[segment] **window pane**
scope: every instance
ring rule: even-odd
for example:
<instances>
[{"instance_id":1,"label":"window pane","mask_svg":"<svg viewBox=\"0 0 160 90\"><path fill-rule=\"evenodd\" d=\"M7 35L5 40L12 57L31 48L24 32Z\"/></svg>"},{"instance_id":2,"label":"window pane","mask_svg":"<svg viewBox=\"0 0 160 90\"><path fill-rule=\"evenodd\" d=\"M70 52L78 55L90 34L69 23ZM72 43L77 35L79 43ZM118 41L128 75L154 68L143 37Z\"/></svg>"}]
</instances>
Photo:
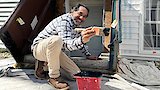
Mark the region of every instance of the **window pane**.
<instances>
[{"instance_id":1,"label":"window pane","mask_svg":"<svg viewBox=\"0 0 160 90\"><path fill-rule=\"evenodd\" d=\"M146 8L148 8L152 7L153 8L157 8L158 5L160 0L146 0Z\"/></svg>"},{"instance_id":2,"label":"window pane","mask_svg":"<svg viewBox=\"0 0 160 90\"><path fill-rule=\"evenodd\" d=\"M145 14L147 15L145 15L144 28L144 50L154 50L152 49L156 50L160 50L160 0L146 0L146 5L145 10L146 8L145 12L146 10Z\"/></svg>"},{"instance_id":3,"label":"window pane","mask_svg":"<svg viewBox=\"0 0 160 90\"><path fill-rule=\"evenodd\" d=\"M149 36L144 36L144 49L150 48L153 47L152 39L151 38L153 37Z\"/></svg>"},{"instance_id":4,"label":"window pane","mask_svg":"<svg viewBox=\"0 0 160 90\"><path fill-rule=\"evenodd\" d=\"M158 46L156 47L160 47L160 34L159 32L158 41ZM159 49L160 51L160 48Z\"/></svg>"},{"instance_id":5,"label":"window pane","mask_svg":"<svg viewBox=\"0 0 160 90\"><path fill-rule=\"evenodd\" d=\"M146 23L144 26L144 34L147 35L156 35L156 24L150 24Z\"/></svg>"},{"instance_id":6,"label":"window pane","mask_svg":"<svg viewBox=\"0 0 160 90\"><path fill-rule=\"evenodd\" d=\"M160 16L159 18L160 14L160 0L147 0L146 5L146 15L145 20L148 21L160 21ZM150 1L150 2L149 3L149 1Z\"/></svg>"},{"instance_id":7,"label":"window pane","mask_svg":"<svg viewBox=\"0 0 160 90\"><path fill-rule=\"evenodd\" d=\"M145 41L144 44L144 48L145 50L158 49L157 46L158 48L156 40L157 37L155 36L145 36L145 40L144 38Z\"/></svg>"}]
</instances>

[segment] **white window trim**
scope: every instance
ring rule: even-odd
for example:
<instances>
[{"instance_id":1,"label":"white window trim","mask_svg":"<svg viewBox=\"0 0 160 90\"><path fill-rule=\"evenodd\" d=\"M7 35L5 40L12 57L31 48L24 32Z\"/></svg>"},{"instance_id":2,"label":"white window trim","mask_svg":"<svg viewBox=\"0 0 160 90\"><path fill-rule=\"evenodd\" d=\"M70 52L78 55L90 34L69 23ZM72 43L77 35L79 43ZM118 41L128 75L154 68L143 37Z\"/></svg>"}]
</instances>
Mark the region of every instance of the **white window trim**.
<instances>
[{"instance_id":1,"label":"white window trim","mask_svg":"<svg viewBox=\"0 0 160 90\"><path fill-rule=\"evenodd\" d=\"M140 36L139 42L140 46L139 44L139 53L141 54L152 55L159 56L160 54L160 50L146 50L142 49L144 48L144 23L145 11L145 7L144 9L145 5L145 1L143 1L142 6L141 10L142 8L142 17L140 22L141 22L139 33L139 38ZM159 21L158 23L160 23ZM154 21L154 23L155 23L155 22ZM155 52L157 53L154 53Z\"/></svg>"}]
</instances>

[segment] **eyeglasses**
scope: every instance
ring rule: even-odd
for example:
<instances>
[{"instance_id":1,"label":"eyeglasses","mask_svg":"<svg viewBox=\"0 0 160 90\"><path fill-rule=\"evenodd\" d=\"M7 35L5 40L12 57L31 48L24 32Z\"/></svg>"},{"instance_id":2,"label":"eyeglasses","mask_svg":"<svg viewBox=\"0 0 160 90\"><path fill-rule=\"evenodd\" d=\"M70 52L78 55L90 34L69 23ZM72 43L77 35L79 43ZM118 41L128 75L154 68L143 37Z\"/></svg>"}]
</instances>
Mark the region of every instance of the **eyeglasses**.
<instances>
[{"instance_id":1,"label":"eyeglasses","mask_svg":"<svg viewBox=\"0 0 160 90\"><path fill-rule=\"evenodd\" d=\"M82 12L78 12L78 15L84 17L82 18L87 18L88 17L88 13L87 15L83 15L83 13Z\"/></svg>"}]
</instances>

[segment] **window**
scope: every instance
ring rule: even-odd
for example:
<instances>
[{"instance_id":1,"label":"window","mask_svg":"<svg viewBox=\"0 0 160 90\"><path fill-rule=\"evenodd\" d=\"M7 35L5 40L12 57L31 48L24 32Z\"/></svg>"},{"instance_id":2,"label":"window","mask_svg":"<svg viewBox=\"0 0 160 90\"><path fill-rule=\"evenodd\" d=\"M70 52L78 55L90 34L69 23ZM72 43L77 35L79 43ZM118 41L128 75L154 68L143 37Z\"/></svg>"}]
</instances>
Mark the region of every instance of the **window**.
<instances>
[{"instance_id":1,"label":"window","mask_svg":"<svg viewBox=\"0 0 160 90\"><path fill-rule=\"evenodd\" d=\"M143 50L146 51L152 51L152 53L158 53L158 50L160 50L160 0L145 0L144 7L144 13L145 11L144 15L145 13L144 18L144 35Z\"/></svg>"}]
</instances>

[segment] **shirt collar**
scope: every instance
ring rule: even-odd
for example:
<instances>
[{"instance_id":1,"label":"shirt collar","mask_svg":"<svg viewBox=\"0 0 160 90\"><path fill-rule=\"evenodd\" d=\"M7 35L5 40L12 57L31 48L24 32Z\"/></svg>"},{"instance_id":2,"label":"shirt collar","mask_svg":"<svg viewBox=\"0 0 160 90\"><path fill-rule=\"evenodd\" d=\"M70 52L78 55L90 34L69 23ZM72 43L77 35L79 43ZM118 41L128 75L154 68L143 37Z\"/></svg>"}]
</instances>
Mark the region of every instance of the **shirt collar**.
<instances>
[{"instance_id":1,"label":"shirt collar","mask_svg":"<svg viewBox=\"0 0 160 90\"><path fill-rule=\"evenodd\" d=\"M73 23L74 27L77 27L79 25L76 25L76 22L70 12L69 15L71 18L71 22Z\"/></svg>"}]
</instances>

